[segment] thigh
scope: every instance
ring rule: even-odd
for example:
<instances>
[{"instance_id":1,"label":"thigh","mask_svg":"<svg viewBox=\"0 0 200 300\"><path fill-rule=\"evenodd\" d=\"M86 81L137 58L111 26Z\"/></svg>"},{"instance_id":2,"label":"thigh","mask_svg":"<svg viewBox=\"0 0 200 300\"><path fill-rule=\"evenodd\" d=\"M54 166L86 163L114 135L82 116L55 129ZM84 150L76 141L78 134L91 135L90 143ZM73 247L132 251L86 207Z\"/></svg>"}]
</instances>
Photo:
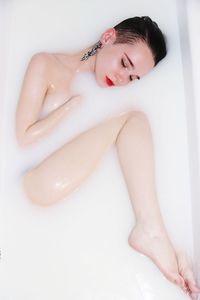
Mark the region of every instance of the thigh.
<instances>
[{"instance_id":1,"label":"thigh","mask_svg":"<svg viewBox=\"0 0 200 300\"><path fill-rule=\"evenodd\" d=\"M131 112L128 112L112 118L80 134L48 157L35 168L25 174L23 182L27 196L33 201L42 205L47 205L57 201L65 197L80 186L80 185L91 173L96 167L108 148L115 142L120 131L130 116Z\"/></svg>"}]
</instances>

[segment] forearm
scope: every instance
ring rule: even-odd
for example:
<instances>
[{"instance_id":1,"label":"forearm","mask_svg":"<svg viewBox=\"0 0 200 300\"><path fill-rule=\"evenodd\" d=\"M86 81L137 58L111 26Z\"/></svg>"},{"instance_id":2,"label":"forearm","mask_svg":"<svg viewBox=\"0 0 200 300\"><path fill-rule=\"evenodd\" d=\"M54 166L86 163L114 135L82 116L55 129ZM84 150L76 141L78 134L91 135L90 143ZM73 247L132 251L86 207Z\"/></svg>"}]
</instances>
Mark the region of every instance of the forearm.
<instances>
[{"instance_id":1,"label":"forearm","mask_svg":"<svg viewBox=\"0 0 200 300\"><path fill-rule=\"evenodd\" d=\"M71 100L66 102L55 110L53 111L44 118L40 120L37 121L33 124L28 127L20 138L18 138L20 145L24 147L35 142L36 142L50 133L62 119L68 115L70 111L79 101L79 96L75 97Z\"/></svg>"}]
</instances>

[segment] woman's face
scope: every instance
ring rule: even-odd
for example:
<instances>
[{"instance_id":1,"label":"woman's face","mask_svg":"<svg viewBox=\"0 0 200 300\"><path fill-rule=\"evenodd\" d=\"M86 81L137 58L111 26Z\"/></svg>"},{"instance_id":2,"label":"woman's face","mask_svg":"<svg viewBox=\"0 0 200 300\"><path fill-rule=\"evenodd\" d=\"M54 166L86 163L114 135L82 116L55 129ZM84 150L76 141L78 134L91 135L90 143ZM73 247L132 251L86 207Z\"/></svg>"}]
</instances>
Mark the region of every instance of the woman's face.
<instances>
[{"instance_id":1,"label":"woman's face","mask_svg":"<svg viewBox=\"0 0 200 300\"><path fill-rule=\"evenodd\" d=\"M140 79L154 67L154 60L151 51L145 42L141 41L137 41L133 44L113 44L116 39L116 31L112 28L106 31L102 36L101 40L102 44L102 48L98 52L96 56L95 67L96 82L102 87L106 87L119 86L127 85L131 81Z\"/></svg>"}]
</instances>

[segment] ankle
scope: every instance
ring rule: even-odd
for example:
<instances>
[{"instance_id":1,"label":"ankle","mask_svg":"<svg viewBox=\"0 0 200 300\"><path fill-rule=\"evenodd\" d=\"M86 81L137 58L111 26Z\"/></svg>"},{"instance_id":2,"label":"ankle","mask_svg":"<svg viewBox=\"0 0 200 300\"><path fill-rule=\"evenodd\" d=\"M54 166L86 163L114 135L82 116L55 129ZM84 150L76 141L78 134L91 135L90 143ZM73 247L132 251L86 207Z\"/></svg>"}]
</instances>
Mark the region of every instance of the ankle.
<instances>
[{"instance_id":1,"label":"ankle","mask_svg":"<svg viewBox=\"0 0 200 300\"><path fill-rule=\"evenodd\" d=\"M145 221L145 222L140 220L139 222L138 220L135 227L138 228L140 228L143 232L151 236L160 236L166 233L166 230L163 223L161 222L153 222Z\"/></svg>"}]
</instances>

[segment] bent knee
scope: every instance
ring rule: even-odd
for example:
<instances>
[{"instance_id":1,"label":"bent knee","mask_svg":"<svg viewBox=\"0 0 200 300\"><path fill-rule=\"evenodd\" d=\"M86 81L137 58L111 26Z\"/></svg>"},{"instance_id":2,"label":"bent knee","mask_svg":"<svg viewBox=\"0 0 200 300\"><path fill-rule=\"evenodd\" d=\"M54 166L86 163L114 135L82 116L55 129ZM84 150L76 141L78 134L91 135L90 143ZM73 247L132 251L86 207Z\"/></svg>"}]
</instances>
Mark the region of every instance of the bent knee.
<instances>
[{"instance_id":1,"label":"bent knee","mask_svg":"<svg viewBox=\"0 0 200 300\"><path fill-rule=\"evenodd\" d=\"M144 121L148 121L148 117L147 114L142 111L138 110L128 110L130 111L123 112L118 116L122 117L124 116L126 120L126 121L132 118L135 119L133 118L139 119Z\"/></svg>"},{"instance_id":2,"label":"bent knee","mask_svg":"<svg viewBox=\"0 0 200 300\"><path fill-rule=\"evenodd\" d=\"M62 200L71 194L75 189L76 188L69 188L62 191L57 191L53 189L52 189L51 185L46 182L40 179L39 181L37 177L33 169L33 171L28 172L23 178L23 187L26 195L29 200L33 203L40 206L49 206L61 200Z\"/></svg>"},{"instance_id":3,"label":"bent knee","mask_svg":"<svg viewBox=\"0 0 200 300\"><path fill-rule=\"evenodd\" d=\"M53 194L48 194L44 193L42 186L39 186L38 182L36 182L34 174L30 171L23 177L23 186L25 194L30 201L35 204L42 206L48 206L52 204L57 200L51 195Z\"/></svg>"},{"instance_id":4,"label":"bent knee","mask_svg":"<svg viewBox=\"0 0 200 300\"><path fill-rule=\"evenodd\" d=\"M130 113L130 117L134 117L142 120L148 120L148 118L147 114L142 111L138 110L132 110L128 113Z\"/></svg>"}]
</instances>

